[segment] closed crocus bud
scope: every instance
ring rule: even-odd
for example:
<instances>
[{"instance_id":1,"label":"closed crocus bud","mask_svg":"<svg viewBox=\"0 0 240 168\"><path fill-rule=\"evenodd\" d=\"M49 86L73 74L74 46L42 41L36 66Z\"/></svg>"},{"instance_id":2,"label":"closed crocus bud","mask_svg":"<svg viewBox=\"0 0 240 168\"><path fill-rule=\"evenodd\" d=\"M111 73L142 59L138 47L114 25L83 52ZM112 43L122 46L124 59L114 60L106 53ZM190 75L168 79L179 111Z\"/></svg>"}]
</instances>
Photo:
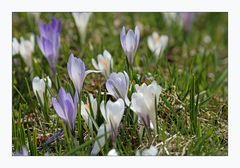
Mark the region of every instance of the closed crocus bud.
<instances>
[{"instance_id":1,"label":"closed crocus bud","mask_svg":"<svg viewBox=\"0 0 240 168\"><path fill-rule=\"evenodd\" d=\"M19 54L19 44L16 38L13 38L12 41L12 54L13 56L17 54Z\"/></svg>"},{"instance_id":2,"label":"closed crocus bud","mask_svg":"<svg viewBox=\"0 0 240 168\"><path fill-rule=\"evenodd\" d=\"M192 24L194 16L194 13L190 12L181 12L180 15L181 20L183 25L184 31L188 33L190 31Z\"/></svg>"},{"instance_id":3,"label":"closed crocus bud","mask_svg":"<svg viewBox=\"0 0 240 168\"><path fill-rule=\"evenodd\" d=\"M151 145L150 148L146 149L145 149L141 151L138 150L136 153L136 156L157 156L158 154L158 150L155 146Z\"/></svg>"},{"instance_id":4,"label":"closed crocus bud","mask_svg":"<svg viewBox=\"0 0 240 168\"><path fill-rule=\"evenodd\" d=\"M104 146L105 142L105 136L103 136L105 133L108 138L110 133L111 134L112 142L114 142L117 134L121 119L122 119L124 112L125 107L124 102L122 99L118 99L116 102L112 102L110 99L106 104L106 106L105 107L105 102L102 102L100 106L101 113L105 120L105 123L103 124L99 127L97 137L100 137L94 144L93 148L91 152L91 155L97 155L102 147ZM107 132L104 131L106 130Z\"/></svg>"},{"instance_id":5,"label":"closed crocus bud","mask_svg":"<svg viewBox=\"0 0 240 168\"><path fill-rule=\"evenodd\" d=\"M158 36L160 35L156 32L153 32L151 36L148 37L148 45L149 49L153 52L156 58L159 58L160 54L161 56L162 54L163 53L165 48L167 47L168 41L168 36L164 35Z\"/></svg>"},{"instance_id":6,"label":"closed crocus bud","mask_svg":"<svg viewBox=\"0 0 240 168\"><path fill-rule=\"evenodd\" d=\"M85 13L73 12L72 14L78 30L80 34L82 44L83 43L84 43L86 37L86 33L87 27L90 17L93 14L91 13Z\"/></svg>"},{"instance_id":7,"label":"closed crocus bud","mask_svg":"<svg viewBox=\"0 0 240 168\"><path fill-rule=\"evenodd\" d=\"M22 36L20 39L19 48L19 52L21 56L26 64L31 70L32 66L32 54L34 51L34 36L32 33L29 40L25 40Z\"/></svg>"},{"instance_id":8,"label":"closed crocus bud","mask_svg":"<svg viewBox=\"0 0 240 168\"><path fill-rule=\"evenodd\" d=\"M94 98L92 94L89 94L90 100L91 101L87 100L87 104L84 104L83 100L81 103L81 114L84 120L90 129L91 127L92 129L92 122L90 117L89 117L91 114L91 108L93 113L93 114L92 118L95 119L96 119L97 113L97 102L96 98Z\"/></svg>"},{"instance_id":9,"label":"closed crocus bud","mask_svg":"<svg viewBox=\"0 0 240 168\"><path fill-rule=\"evenodd\" d=\"M114 73L116 72L111 73L106 83L106 88L108 92L108 94L112 95L115 99L122 98L125 102L128 107L130 103L130 102L127 96L129 87L129 78L128 74L124 71L125 72Z\"/></svg>"},{"instance_id":10,"label":"closed crocus bud","mask_svg":"<svg viewBox=\"0 0 240 168\"><path fill-rule=\"evenodd\" d=\"M136 92L132 94L131 107L131 108L134 112L138 114L139 118L142 120L148 131L150 130L151 125L152 125L156 133L156 116L155 105L157 106L158 103L160 94L162 89L161 88L154 80L150 85L147 86L144 82L141 86L135 84ZM155 104L155 100L156 98L156 102L157 104Z\"/></svg>"},{"instance_id":11,"label":"closed crocus bud","mask_svg":"<svg viewBox=\"0 0 240 168\"><path fill-rule=\"evenodd\" d=\"M78 93L79 94L80 94L83 84L85 77L90 73L94 72L98 72L99 71L88 70L86 71L84 62L79 58L74 57L74 56L72 53L70 56L67 64L68 74L73 83L75 88Z\"/></svg>"},{"instance_id":12,"label":"closed crocus bud","mask_svg":"<svg viewBox=\"0 0 240 168\"><path fill-rule=\"evenodd\" d=\"M122 47L124 51L127 56L130 67L132 67L134 60L135 55L137 50L140 38L140 32L137 26L135 28L135 33L134 31L130 29L127 33L126 35L126 31L124 26L120 34L120 39Z\"/></svg>"},{"instance_id":13,"label":"closed crocus bud","mask_svg":"<svg viewBox=\"0 0 240 168\"><path fill-rule=\"evenodd\" d=\"M162 12L165 21L168 26L171 26L172 24L177 22L179 24L180 23L179 20L180 22L178 14L175 12L164 12L163 14Z\"/></svg>"},{"instance_id":14,"label":"closed crocus bud","mask_svg":"<svg viewBox=\"0 0 240 168\"><path fill-rule=\"evenodd\" d=\"M72 132L74 135L74 127L77 114L77 106L79 99L78 95L79 94L75 93L74 100L72 97L70 93L65 92L64 88L61 87L59 91L57 99L56 98L52 98L52 103L55 110L58 115L65 123L69 125Z\"/></svg>"},{"instance_id":15,"label":"closed crocus bud","mask_svg":"<svg viewBox=\"0 0 240 168\"><path fill-rule=\"evenodd\" d=\"M56 65L59 57L60 39L61 28L62 26L61 21L58 20L53 17L50 24L43 24L41 20L39 22L39 29L40 35L37 39L38 45L41 51L47 60L50 66L53 73L55 74L56 72Z\"/></svg>"},{"instance_id":16,"label":"closed crocus bud","mask_svg":"<svg viewBox=\"0 0 240 168\"><path fill-rule=\"evenodd\" d=\"M100 71L105 77L106 78L108 78L110 74L111 70L113 67L113 62L111 54L106 50L104 50L103 55L101 54L98 55L98 64L93 58L92 60L92 64L96 70Z\"/></svg>"},{"instance_id":17,"label":"closed crocus bud","mask_svg":"<svg viewBox=\"0 0 240 168\"><path fill-rule=\"evenodd\" d=\"M50 78L49 77L41 79L37 76L33 78L32 85L35 96L38 98L39 95L40 100L37 101L41 101L41 102L44 106L44 98L45 90L46 88L45 83L47 83L49 88L51 88L52 83L51 82Z\"/></svg>"}]
</instances>

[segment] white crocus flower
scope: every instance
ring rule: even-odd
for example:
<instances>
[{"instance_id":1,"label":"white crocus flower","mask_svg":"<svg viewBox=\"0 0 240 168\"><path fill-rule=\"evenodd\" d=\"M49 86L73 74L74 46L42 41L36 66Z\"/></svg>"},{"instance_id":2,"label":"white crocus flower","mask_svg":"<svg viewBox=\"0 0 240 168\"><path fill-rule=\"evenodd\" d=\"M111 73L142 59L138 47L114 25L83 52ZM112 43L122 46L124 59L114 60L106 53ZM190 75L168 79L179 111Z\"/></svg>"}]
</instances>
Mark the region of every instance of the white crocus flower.
<instances>
[{"instance_id":1,"label":"white crocus flower","mask_svg":"<svg viewBox=\"0 0 240 168\"><path fill-rule=\"evenodd\" d=\"M96 70L100 71L105 77L107 79L109 77L111 70L113 67L113 62L111 54L106 50L104 50L103 55L101 54L98 55L98 63L94 60L96 59L92 59L92 64Z\"/></svg>"},{"instance_id":2,"label":"white crocus flower","mask_svg":"<svg viewBox=\"0 0 240 168\"><path fill-rule=\"evenodd\" d=\"M90 103L88 99L87 101L87 104L84 104L83 100L81 103L81 114L84 120L90 129L92 128L92 122L90 117L88 116L91 115L91 108L93 112L93 116L91 116L95 119L96 119L97 113L97 102L96 98L94 98L92 94L89 94L90 99Z\"/></svg>"},{"instance_id":3,"label":"white crocus flower","mask_svg":"<svg viewBox=\"0 0 240 168\"><path fill-rule=\"evenodd\" d=\"M19 52L27 66L31 69L32 67L32 54L34 50L34 36L32 33L29 40L25 40L22 36L20 39L19 48Z\"/></svg>"},{"instance_id":4,"label":"white crocus flower","mask_svg":"<svg viewBox=\"0 0 240 168\"><path fill-rule=\"evenodd\" d=\"M117 149L112 149L108 152L108 156L118 156L119 155L117 151L115 150Z\"/></svg>"},{"instance_id":5,"label":"white crocus flower","mask_svg":"<svg viewBox=\"0 0 240 168\"><path fill-rule=\"evenodd\" d=\"M12 54L13 56L17 54L19 54L19 44L16 38L13 38L12 43Z\"/></svg>"},{"instance_id":6,"label":"white crocus flower","mask_svg":"<svg viewBox=\"0 0 240 168\"><path fill-rule=\"evenodd\" d=\"M153 52L156 58L159 58L160 54L161 56L162 54L163 53L165 48L167 47L168 41L168 37L167 35L163 35L159 36L160 35L156 32L153 32L151 36L148 37L148 45L149 49Z\"/></svg>"},{"instance_id":7,"label":"white crocus flower","mask_svg":"<svg viewBox=\"0 0 240 168\"><path fill-rule=\"evenodd\" d=\"M141 151L138 150L136 153L136 156L157 156L158 154L158 150L155 146L151 145L150 148L146 149L145 149Z\"/></svg>"},{"instance_id":8,"label":"white crocus flower","mask_svg":"<svg viewBox=\"0 0 240 168\"><path fill-rule=\"evenodd\" d=\"M44 95L46 87L45 86L46 81L50 89L52 84L51 81L49 77L41 79L37 76L33 78L32 85L35 96L38 98L39 95L39 97L41 102L44 106ZM37 95L38 93L38 97Z\"/></svg>"},{"instance_id":9,"label":"white crocus flower","mask_svg":"<svg viewBox=\"0 0 240 168\"><path fill-rule=\"evenodd\" d=\"M81 37L81 42L84 43L86 35L86 30L90 17L93 14L91 13L85 13L73 12L72 14L75 21L76 25Z\"/></svg>"},{"instance_id":10,"label":"white crocus flower","mask_svg":"<svg viewBox=\"0 0 240 168\"><path fill-rule=\"evenodd\" d=\"M98 130L97 137L99 137L99 138L94 144L93 148L91 152L91 155L97 155L102 147L104 146L105 142L105 137L104 135L106 132L106 137L109 137L110 133L111 135L112 142L114 142L117 134L120 122L123 116L125 107L124 102L120 97L117 101L113 102L110 100L106 103L106 107L104 102L101 103L100 107L101 113L105 120L105 123L100 126Z\"/></svg>"},{"instance_id":11,"label":"white crocus flower","mask_svg":"<svg viewBox=\"0 0 240 168\"><path fill-rule=\"evenodd\" d=\"M161 89L160 85L157 84L156 81L154 81L149 85L148 86L144 83L140 86L136 84L135 86L136 92L132 94L131 107L131 108L134 112L138 114L139 118L142 120L147 129L149 131L152 124L156 134L156 120L155 101L156 98L156 106L157 106L159 99L160 94L162 89Z\"/></svg>"},{"instance_id":12,"label":"white crocus flower","mask_svg":"<svg viewBox=\"0 0 240 168\"><path fill-rule=\"evenodd\" d=\"M177 22L178 25L180 22L179 16L178 13L174 12L165 12L164 11L163 16L165 20L167 25L169 26L173 24L175 22Z\"/></svg>"}]
</instances>

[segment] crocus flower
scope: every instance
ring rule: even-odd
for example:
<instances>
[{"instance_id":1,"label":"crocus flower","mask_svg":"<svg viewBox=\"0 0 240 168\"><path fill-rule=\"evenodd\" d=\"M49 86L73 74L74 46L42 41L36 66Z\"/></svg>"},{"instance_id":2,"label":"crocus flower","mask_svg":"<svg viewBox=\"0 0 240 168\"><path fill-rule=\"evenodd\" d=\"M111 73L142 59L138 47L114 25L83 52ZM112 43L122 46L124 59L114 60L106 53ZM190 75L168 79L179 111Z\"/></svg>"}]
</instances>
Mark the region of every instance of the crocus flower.
<instances>
[{"instance_id":1,"label":"crocus flower","mask_svg":"<svg viewBox=\"0 0 240 168\"><path fill-rule=\"evenodd\" d=\"M83 84L85 78L89 73L93 72L97 72L99 71L88 70L86 71L84 62L79 58L74 57L74 56L75 55L71 54L68 61L67 66L69 76L73 83L75 88L78 93L79 94L80 94Z\"/></svg>"},{"instance_id":2,"label":"crocus flower","mask_svg":"<svg viewBox=\"0 0 240 168\"><path fill-rule=\"evenodd\" d=\"M163 14L162 12L165 21L168 26L170 26L175 22L177 22L178 25L180 22L178 14L175 12L164 12Z\"/></svg>"},{"instance_id":3,"label":"crocus flower","mask_svg":"<svg viewBox=\"0 0 240 168\"><path fill-rule=\"evenodd\" d=\"M61 22L53 17L50 24L43 24L41 20L39 22L39 29L40 35L37 39L38 44L41 51L47 60L50 66L53 73L55 74L56 70L56 64L58 60L59 55L60 41L60 34L62 25Z\"/></svg>"},{"instance_id":4,"label":"crocus flower","mask_svg":"<svg viewBox=\"0 0 240 168\"><path fill-rule=\"evenodd\" d=\"M132 67L134 61L134 57L136 53L136 49L137 50L140 38L140 32L137 26L135 28L135 32L132 32L134 31L130 29L127 33L126 35L126 31L124 25L120 34L120 39L122 47L124 51L127 56L129 65Z\"/></svg>"},{"instance_id":5,"label":"crocus flower","mask_svg":"<svg viewBox=\"0 0 240 168\"><path fill-rule=\"evenodd\" d=\"M118 156L119 155L117 151L115 150L117 149L112 149L108 152L108 156Z\"/></svg>"},{"instance_id":6,"label":"crocus flower","mask_svg":"<svg viewBox=\"0 0 240 168\"><path fill-rule=\"evenodd\" d=\"M180 15L181 20L182 20L183 27L185 32L189 32L191 28L194 16L194 13L190 12L181 12Z\"/></svg>"},{"instance_id":7,"label":"crocus flower","mask_svg":"<svg viewBox=\"0 0 240 168\"><path fill-rule=\"evenodd\" d=\"M92 115L93 119L96 119L97 113L97 102L96 98L94 98L92 94L89 94L90 100L91 101L87 100L87 104L84 104L83 100L81 103L81 114L84 120L90 129L91 127L92 129L92 122L90 117L88 116L91 115L91 110L92 108L93 116Z\"/></svg>"},{"instance_id":8,"label":"crocus flower","mask_svg":"<svg viewBox=\"0 0 240 168\"><path fill-rule=\"evenodd\" d=\"M39 95L40 100L37 101L41 101L41 102L44 106L44 96L46 87L45 85L46 81L48 86L50 89L52 84L50 79L49 77L41 79L37 76L33 78L32 85L35 96L38 98ZM38 97L37 95L38 93Z\"/></svg>"},{"instance_id":9,"label":"crocus flower","mask_svg":"<svg viewBox=\"0 0 240 168\"><path fill-rule=\"evenodd\" d=\"M32 54L34 50L34 36L32 33L29 40L24 40L24 39L22 36L20 39L19 50L20 54L22 57L24 61L29 68L32 68Z\"/></svg>"},{"instance_id":10,"label":"crocus flower","mask_svg":"<svg viewBox=\"0 0 240 168\"><path fill-rule=\"evenodd\" d=\"M24 146L22 146L22 151L18 152L16 152L14 156L28 156L28 152L26 147Z\"/></svg>"},{"instance_id":11,"label":"crocus flower","mask_svg":"<svg viewBox=\"0 0 240 168\"><path fill-rule=\"evenodd\" d=\"M90 17L93 14L91 13L85 13L73 12L72 14L76 24L78 30L80 34L82 44L83 43L84 43L86 35L86 30Z\"/></svg>"},{"instance_id":12,"label":"crocus flower","mask_svg":"<svg viewBox=\"0 0 240 168\"><path fill-rule=\"evenodd\" d=\"M106 50L104 50L103 55L101 54L98 55L98 64L93 58L92 60L92 64L96 70L100 71L105 77L106 78L108 78L110 74L111 70L113 67L113 62L111 54Z\"/></svg>"},{"instance_id":13,"label":"crocus flower","mask_svg":"<svg viewBox=\"0 0 240 168\"><path fill-rule=\"evenodd\" d=\"M145 149L141 151L138 150L136 153L136 156L157 156L158 154L158 150L155 146L151 145L150 148L146 149Z\"/></svg>"},{"instance_id":14,"label":"crocus flower","mask_svg":"<svg viewBox=\"0 0 240 168\"><path fill-rule=\"evenodd\" d=\"M156 100L157 106L159 99L159 97L161 92L161 88L160 85L157 84L156 81L154 81L149 85L148 86L144 83L140 86L136 84L135 86L136 92L132 94L131 107L132 110L136 113L137 113L141 120L142 120L148 131L150 130L151 126L152 125L156 133L156 119L155 102L155 98Z\"/></svg>"},{"instance_id":15,"label":"crocus flower","mask_svg":"<svg viewBox=\"0 0 240 168\"><path fill-rule=\"evenodd\" d=\"M105 120L105 124L103 124L99 127L97 137L100 137L94 144L93 148L91 152L91 155L97 155L102 147L104 146L105 142L105 136L103 136L106 132L106 136L109 137L109 133L111 134L112 142L116 141L115 140L115 138L118 132L119 125L124 113L124 109L125 107L124 102L122 99L118 99L116 102L112 102L110 99L106 104L106 106L105 107L105 102L102 102L100 106L101 113L103 116ZM107 132L104 131L106 130Z\"/></svg>"},{"instance_id":16,"label":"crocus flower","mask_svg":"<svg viewBox=\"0 0 240 168\"><path fill-rule=\"evenodd\" d=\"M114 73L116 72L111 73L106 83L106 88L108 92L108 94L112 95L115 99L122 98L125 102L128 107L130 103L130 102L127 96L128 92L129 84L129 78L128 74L124 71L125 72Z\"/></svg>"},{"instance_id":17,"label":"crocus flower","mask_svg":"<svg viewBox=\"0 0 240 168\"><path fill-rule=\"evenodd\" d=\"M153 32L151 36L148 37L148 45L149 49L153 52L156 58L159 58L160 54L162 54L163 53L165 48L166 48L168 41L168 36L164 35L159 36L159 34L157 32Z\"/></svg>"},{"instance_id":18,"label":"crocus flower","mask_svg":"<svg viewBox=\"0 0 240 168\"><path fill-rule=\"evenodd\" d=\"M13 38L12 41L12 54L13 56L17 54L19 54L19 44L17 39L15 38Z\"/></svg>"},{"instance_id":19,"label":"crocus flower","mask_svg":"<svg viewBox=\"0 0 240 168\"><path fill-rule=\"evenodd\" d=\"M59 91L58 98L52 98L52 103L55 110L59 117L64 120L65 124L68 124L73 133L74 130L74 126L77 114L77 108L78 100L79 98L77 93L75 93L74 100L72 98L71 94L65 92L64 88L61 87Z\"/></svg>"}]
</instances>

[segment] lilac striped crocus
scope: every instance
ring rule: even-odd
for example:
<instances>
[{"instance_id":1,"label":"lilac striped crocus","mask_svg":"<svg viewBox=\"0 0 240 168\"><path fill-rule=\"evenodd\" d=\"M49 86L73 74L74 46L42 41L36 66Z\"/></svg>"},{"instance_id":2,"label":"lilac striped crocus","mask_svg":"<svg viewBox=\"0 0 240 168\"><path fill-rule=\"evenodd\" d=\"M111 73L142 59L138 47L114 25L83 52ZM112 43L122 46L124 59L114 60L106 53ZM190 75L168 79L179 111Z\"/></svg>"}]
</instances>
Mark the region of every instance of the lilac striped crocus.
<instances>
[{"instance_id":1,"label":"lilac striped crocus","mask_svg":"<svg viewBox=\"0 0 240 168\"><path fill-rule=\"evenodd\" d=\"M52 98L52 103L55 110L59 117L64 120L65 124L67 124L69 125L72 132L74 131L74 126L77 114L77 106L79 99L78 95L79 94L75 93L74 100L72 97L70 93L65 92L64 88L61 87L59 91L59 93L57 99L56 98Z\"/></svg>"},{"instance_id":2,"label":"lilac striped crocus","mask_svg":"<svg viewBox=\"0 0 240 168\"><path fill-rule=\"evenodd\" d=\"M126 31L124 25L120 34L120 39L122 47L124 51L127 56L130 67L132 67L134 61L134 57L136 53L136 49L137 50L140 38L140 31L136 25L135 29L135 33L133 30L129 29L126 35Z\"/></svg>"},{"instance_id":3,"label":"lilac striped crocus","mask_svg":"<svg viewBox=\"0 0 240 168\"><path fill-rule=\"evenodd\" d=\"M37 39L38 45L41 51L47 60L50 66L53 73L55 74L56 72L56 64L58 60L59 55L60 41L60 35L62 26L61 21L60 21L53 17L50 23L48 24L43 24L41 20L39 22L39 29L40 35Z\"/></svg>"},{"instance_id":4,"label":"lilac striped crocus","mask_svg":"<svg viewBox=\"0 0 240 168\"><path fill-rule=\"evenodd\" d=\"M98 72L99 71L87 70L86 70L84 62L79 58L74 57L74 56L75 55L71 54L68 61L67 66L69 76L73 83L75 88L78 93L79 94L80 94L83 84L85 77L90 73L94 72Z\"/></svg>"},{"instance_id":5,"label":"lilac striped crocus","mask_svg":"<svg viewBox=\"0 0 240 168\"><path fill-rule=\"evenodd\" d=\"M128 74L124 71L125 72L114 73L116 72L111 73L108 80L107 80L106 84L106 88L108 92L108 94L112 95L115 99L122 98L125 102L128 107L130 103L130 102L127 96L128 92L129 84L129 78Z\"/></svg>"}]
</instances>

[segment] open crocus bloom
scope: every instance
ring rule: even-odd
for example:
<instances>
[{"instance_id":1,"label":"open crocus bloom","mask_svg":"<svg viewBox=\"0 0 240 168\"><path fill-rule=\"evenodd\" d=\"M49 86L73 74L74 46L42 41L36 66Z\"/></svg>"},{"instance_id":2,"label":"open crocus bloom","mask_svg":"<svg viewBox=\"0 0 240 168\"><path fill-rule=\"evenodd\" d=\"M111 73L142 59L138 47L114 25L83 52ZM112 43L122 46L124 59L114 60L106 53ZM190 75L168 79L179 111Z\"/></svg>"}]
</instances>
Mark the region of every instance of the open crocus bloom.
<instances>
[{"instance_id":1,"label":"open crocus bloom","mask_svg":"<svg viewBox=\"0 0 240 168\"><path fill-rule=\"evenodd\" d=\"M86 30L90 17L93 14L91 13L85 13L73 12L72 14L74 19L79 32L81 37L81 42L84 43L86 35Z\"/></svg>"},{"instance_id":2,"label":"open crocus bloom","mask_svg":"<svg viewBox=\"0 0 240 168\"><path fill-rule=\"evenodd\" d=\"M152 125L156 133L156 119L155 102L155 98L156 100L157 106L159 99L159 97L161 92L161 88L160 85L157 84L156 81L154 81L149 85L147 86L144 82L140 87L139 85L135 85L136 91L138 92L133 93L132 96L131 105L131 109L135 112L136 112L143 122L148 130L150 130L150 125Z\"/></svg>"},{"instance_id":3,"label":"open crocus bloom","mask_svg":"<svg viewBox=\"0 0 240 168\"><path fill-rule=\"evenodd\" d=\"M44 106L44 96L45 90L46 88L45 83L47 83L49 88L51 88L52 83L51 82L50 78L49 77L41 79L37 76L33 78L32 85L35 96L38 98L39 95L40 100L37 101L41 101L41 102ZM37 95L38 93L38 97Z\"/></svg>"},{"instance_id":4,"label":"open crocus bloom","mask_svg":"<svg viewBox=\"0 0 240 168\"><path fill-rule=\"evenodd\" d=\"M138 150L136 153L136 156L157 156L158 154L158 150L155 146L151 145L150 148L146 149L145 149L141 151Z\"/></svg>"},{"instance_id":5,"label":"open crocus bloom","mask_svg":"<svg viewBox=\"0 0 240 168\"><path fill-rule=\"evenodd\" d=\"M137 50L140 38L140 32L137 26L135 28L135 32L132 32L134 31L130 29L127 33L126 35L126 31L124 25L120 34L120 39L122 47L124 51L127 56L129 65L132 67L134 61L134 57L136 53L136 49Z\"/></svg>"},{"instance_id":6,"label":"open crocus bloom","mask_svg":"<svg viewBox=\"0 0 240 168\"><path fill-rule=\"evenodd\" d=\"M91 155L97 155L102 147L104 146L105 142L105 138L104 134L107 133L107 135L105 136L109 137L109 132L111 135L113 143L117 134L120 122L123 116L125 107L124 102L122 99L118 99L115 103L110 100L106 103L106 107L104 102L101 103L100 107L101 113L103 116L105 120L105 124L103 124L99 127L97 137L100 137L94 144L93 148L91 152ZM105 131L106 129L106 133Z\"/></svg>"},{"instance_id":7,"label":"open crocus bloom","mask_svg":"<svg viewBox=\"0 0 240 168\"><path fill-rule=\"evenodd\" d=\"M61 87L59 91L58 98L52 98L52 103L55 110L59 117L64 120L65 123L69 125L73 133L74 129L74 126L77 114L77 105L79 100L78 100L79 98L77 93L75 93L74 100L72 98L71 94L65 92L64 88Z\"/></svg>"},{"instance_id":8,"label":"open crocus bloom","mask_svg":"<svg viewBox=\"0 0 240 168\"><path fill-rule=\"evenodd\" d=\"M86 71L84 62L79 58L74 57L74 56L75 55L71 54L68 61L67 66L69 76L73 83L75 88L78 93L79 94L80 94L83 84L85 78L89 73L94 72L99 72L97 71L88 70Z\"/></svg>"},{"instance_id":9,"label":"open crocus bloom","mask_svg":"<svg viewBox=\"0 0 240 168\"><path fill-rule=\"evenodd\" d=\"M168 36L164 35L158 36L160 35L156 32L153 32L151 36L148 37L148 45L149 49L153 52L157 59L162 53L163 53L165 48L166 48L168 41Z\"/></svg>"},{"instance_id":10,"label":"open crocus bloom","mask_svg":"<svg viewBox=\"0 0 240 168\"><path fill-rule=\"evenodd\" d=\"M87 104L84 104L83 100L81 103L81 114L84 120L90 129L91 127L92 129L92 122L90 117L88 116L91 115L91 110L92 108L93 116L92 115L93 119L96 119L97 113L97 102L96 98L94 98L92 94L89 94L90 100L91 101L87 100Z\"/></svg>"},{"instance_id":11,"label":"open crocus bloom","mask_svg":"<svg viewBox=\"0 0 240 168\"><path fill-rule=\"evenodd\" d=\"M129 78L128 74L124 71L125 72L114 73L116 72L111 73L108 80L107 79L106 85L106 89L107 87L108 94L112 95L115 99L122 98L125 102L128 107L130 103L130 102L127 96L128 92L129 84Z\"/></svg>"},{"instance_id":12,"label":"open crocus bloom","mask_svg":"<svg viewBox=\"0 0 240 168\"><path fill-rule=\"evenodd\" d=\"M100 71L105 77L106 78L108 78L110 74L111 70L113 67L113 62L111 54L106 50L104 50L103 55L101 54L98 55L98 64L93 58L92 60L92 64L96 70Z\"/></svg>"},{"instance_id":13,"label":"open crocus bloom","mask_svg":"<svg viewBox=\"0 0 240 168\"><path fill-rule=\"evenodd\" d=\"M61 21L58 20L53 17L50 24L43 24L40 19L39 24L39 29L40 35L37 39L38 44L41 51L47 60L50 66L53 73L55 74L56 70L56 64L59 56L60 40L61 27L62 27Z\"/></svg>"}]
</instances>

